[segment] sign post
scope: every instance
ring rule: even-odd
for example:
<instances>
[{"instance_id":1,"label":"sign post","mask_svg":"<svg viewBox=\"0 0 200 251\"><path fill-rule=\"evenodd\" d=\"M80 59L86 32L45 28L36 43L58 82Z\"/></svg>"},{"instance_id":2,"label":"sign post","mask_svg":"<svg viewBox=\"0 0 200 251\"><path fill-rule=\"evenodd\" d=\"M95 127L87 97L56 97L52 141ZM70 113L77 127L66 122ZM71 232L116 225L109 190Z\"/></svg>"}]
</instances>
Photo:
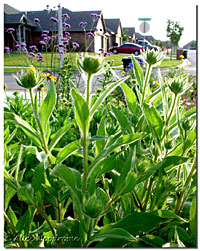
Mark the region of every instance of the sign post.
<instances>
[{"instance_id":1,"label":"sign post","mask_svg":"<svg viewBox=\"0 0 200 251\"><path fill-rule=\"evenodd\" d=\"M140 18L137 20L142 21L143 21L140 25L140 31L145 34L145 33L149 31L150 27L149 23L146 21L151 21L151 18ZM144 46L145 44L145 35L143 35L143 36Z\"/></svg>"}]
</instances>

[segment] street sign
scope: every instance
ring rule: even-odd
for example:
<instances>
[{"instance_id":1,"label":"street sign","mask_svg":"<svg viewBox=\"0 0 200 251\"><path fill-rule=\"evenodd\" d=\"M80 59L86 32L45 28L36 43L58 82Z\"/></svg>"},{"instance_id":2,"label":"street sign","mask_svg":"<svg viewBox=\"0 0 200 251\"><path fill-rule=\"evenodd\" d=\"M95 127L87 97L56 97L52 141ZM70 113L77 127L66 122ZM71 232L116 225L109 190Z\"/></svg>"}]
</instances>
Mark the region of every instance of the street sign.
<instances>
[{"instance_id":1,"label":"street sign","mask_svg":"<svg viewBox=\"0 0 200 251\"><path fill-rule=\"evenodd\" d=\"M144 33L148 32L150 28L150 26L147 22L143 22L139 25L141 26L139 27L141 32Z\"/></svg>"},{"instance_id":2,"label":"street sign","mask_svg":"<svg viewBox=\"0 0 200 251\"><path fill-rule=\"evenodd\" d=\"M137 20L142 21L151 21L151 18L140 18Z\"/></svg>"}]
</instances>

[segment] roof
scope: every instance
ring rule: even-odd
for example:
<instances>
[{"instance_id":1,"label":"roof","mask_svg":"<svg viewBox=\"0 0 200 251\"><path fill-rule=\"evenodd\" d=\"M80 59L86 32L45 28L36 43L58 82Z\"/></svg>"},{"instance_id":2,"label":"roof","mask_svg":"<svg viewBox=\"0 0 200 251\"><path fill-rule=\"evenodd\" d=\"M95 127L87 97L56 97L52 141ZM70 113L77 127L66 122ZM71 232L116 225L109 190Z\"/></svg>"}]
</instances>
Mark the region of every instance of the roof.
<instances>
[{"instance_id":1,"label":"roof","mask_svg":"<svg viewBox=\"0 0 200 251\"><path fill-rule=\"evenodd\" d=\"M26 25L33 26L33 27L36 26L24 13L20 12L21 13L13 14L4 14L4 23L7 24L18 24L25 23Z\"/></svg>"},{"instance_id":2,"label":"roof","mask_svg":"<svg viewBox=\"0 0 200 251\"><path fill-rule=\"evenodd\" d=\"M144 39L144 38L140 33L136 32L136 38L137 40Z\"/></svg>"},{"instance_id":3,"label":"roof","mask_svg":"<svg viewBox=\"0 0 200 251\"><path fill-rule=\"evenodd\" d=\"M107 31L110 32L118 33L118 28L120 24L120 19L118 18L114 19L104 19L106 24Z\"/></svg>"},{"instance_id":4,"label":"roof","mask_svg":"<svg viewBox=\"0 0 200 251\"><path fill-rule=\"evenodd\" d=\"M135 27L123 27L123 32L127 30L128 30L127 34L131 37L133 37L135 33Z\"/></svg>"},{"instance_id":5,"label":"roof","mask_svg":"<svg viewBox=\"0 0 200 251\"><path fill-rule=\"evenodd\" d=\"M79 25L81 21L82 22L87 22L86 29L86 31L94 31L97 24L98 20L93 23L92 16L91 18L90 14L95 13L99 15L101 15L101 11L100 10L94 11L83 11L73 12L65 8L62 9L62 14L68 14L71 18L65 22L71 25L71 27L67 30L72 31L83 31L83 28ZM41 30L40 26L41 26L43 30L51 30L49 31L55 30L55 26L53 22L49 18L53 17L57 18L57 11L52 11L44 10L42 11L31 11L27 12L27 15L30 20L34 20L34 18L39 18L40 22L37 26L37 30L39 31ZM57 24L56 27L57 29Z\"/></svg>"},{"instance_id":6,"label":"roof","mask_svg":"<svg viewBox=\"0 0 200 251\"><path fill-rule=\"evenodd\" d=\"M4 13L7 14L15 14L20 13L20 11L14 8L7 4L4 4Z\"/></svg>"}]
</instances>

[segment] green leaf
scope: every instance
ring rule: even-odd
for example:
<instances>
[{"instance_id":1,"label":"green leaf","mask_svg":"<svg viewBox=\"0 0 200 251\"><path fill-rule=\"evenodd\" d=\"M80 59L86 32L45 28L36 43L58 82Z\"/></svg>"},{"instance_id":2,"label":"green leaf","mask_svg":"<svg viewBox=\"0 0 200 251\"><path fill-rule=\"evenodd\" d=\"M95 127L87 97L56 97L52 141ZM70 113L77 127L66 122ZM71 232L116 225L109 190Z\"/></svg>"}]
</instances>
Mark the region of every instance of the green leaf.
<instances>
[{"instance_id":1,"label":"green leaf","mask_svg":"<svg viewBox=\"0 0 200 251\"><path fill-rule=\"evenodd\" d=\"M51 152L56 145L63 136L69 129L71 127L72 123L67 123L58 130L55 135L51 141L51 143L49 145L49 152Z\"/></svg>"},{"instance_id":2,"label":"green leaf","mask_svg":"<svg viewBox=\"0 0 200 251\"><path fill-rule=\"evenodd\" d=\"M109 86L101 95L97 100L93 106L91 107L90 112L90 119L92 118L95 112L102 103L107 96L118 86L123 82L129 78L129 76L127 76L123 78L118 80L114 83L110 85Z\"/></svg>"},{"instance_id":3,"label":"green leaf","mask_svg":"<svg viewBox=\"0 0 200 251\"><path fill-rule=\"evenodd\" d=\"M10 201L14 195L15 195L16 191L15 189L9 186L8 186L6 190L5 188L5 192L4 205L4 210L6 211L8 207Z\"/></svg>"},{"instance_id":4,"label":"green leaf","mask_svg":"<svg viewBox=\"0 0 200 251\"><path fill-rule=\"evenodd\" d=\"M14 124L23 130L26 135L38 146L41 148L42 148L42 145L39 134L37 132L34 128L25 121L22 119L17 115L13 113L7 112L5 112L4 115L4 119L9 121Z\"/></svg>"},{"instance_id":5,"label":"green leaf","mask_svg":"<svg viewBox=\"0 0 200 251\"><path fill-rule=\"evenodd\" d=\"M121 172L120 176L117 181L115 189L115 194L117 194L121 195L126 193L131 192L136 184L136 178L134 173L132 169L133 165L133 160L135 156L135 152L132 148L123 167L121 168Z\"/></svg>"},{"instance_id":6,"label":"green leaf","mask_svg":"<svg viewBox=\"0 0 200 251\"><path fill-rule=\"evenodd\" d=\"M183 143L183 153L181 154L185 155L187 154L187 153L194 144L196 139L196 126L194 129L190 131L185 143L184 145Z\"/></svg>"},{"instance_id":7,"label":"green leaf","mask_svg":"<svg viewBox=\"0 0 200 251\"><path fill-rule=\"evenodd\" d=\"M20 200L21 200L29 204L34 206L38 204L37 203L35 196L34 198L34 190L32 186L30 185L32 184L27 184L26 186L22 186L17 189L17 194Z\"/></svg>"},{"instance_id":8,"label":"green leaf","mask_svg":"<svg viewBox=\"0 0 200 251\"><path fill-rule=\"evenodd\" d=\"M105 229L122 228L131 234L131 235L136 236L141 233L148 233L154 229L156 229L158 225L169 221L169 219L162 218L153 214L150 212L145 213L143 212L135 212L125 217L119 221L111 225L106 225L103 229L102 227L102 231Z\"/></svg>"},{"instance_id":9,"label":"green leaf","mask_svg":"<svg viewBox=\"0 0 200 251\"><path fill-rule=\"evenodd\" d=\"M168 156L162 161L157 164L156 164L152 166L146 171L138 176L137 180L137 184L144 181L145 180L151 176L159 169L165 170L166 171L171 169L178 165L182 164L188 161L188 158L183 157L179 156Z\"/></svg>"},{"instance_id":10,"label":"green leaf","mask_svg":"<svg viewBox=\"0 0 200 251\"><path fill-rule=\"evenodd\" d=\"M114 229L110 229L103 231L101 231L96 234L93 236L92 237L88 245L95 241L101 241L107 238L111 238L124 240L129 241L136 241L137 239L128 232L126 230L119 228L112 228Z\"/></svg>"},{"instance_id":11,"label":"green leaf","mask_svg":"<svg viewBox=\"0 0 200 251\"><path fill-rule=\"evenodd\" d=\"M7 212L7 215L10 220L15 227L16 225L18 220L16 216L14 211L13 211L11 207L10 206Z\"/></svg>"},{"instance_id":12,"label":"green leaf","mask_svg":"<svg viewBox=\"0 0 200 251\"><path fill-rule=\"evenodd\" d=\"M105 138L101 139L103 140L97 140L96 143L96 156L98 156L104 148L106 142ZM97 136L100 136L105 137L106 136L104 122L105 124L104 118L102 118L97 131Z\"/></svg>"},{"instance_id":13,"label":"green leaf","mask_svg":"<svg viewBox=\"0 0 200 251\"><path fill-rule=\"evenodd\" d=\"M132 90L127 84L123 83L122 82L121 87L124 93L126 100L127 105L130 112L134 114L136 113L138 104L137 98L135 94Z\"/></svg>"},{"instance_id":14,"label":"green leaf","mask_svg":"<svg viewBox=\"0 0 200 251\"><path fill-rule=\"evenodd\" d=\"M143 85L144 77L143 72L140 65L139 64L132 55L132 60L134 67L133 67L136 78L139 85L140 91L142 94Z\"/></svg>"},{"instance_id":15,"label":"green leaf","mask_svg":"<svg viewBox=\"0 0 200 251\"><path fill-rule=\"evenodd\" d=\"M104 159L106 156L117 148L121 147L125 145L128 145L137 141L141 139L143 139L142 138L144 134L142 133L137 133L130 135L126 135L122 136L117 139L116 139L115 143L114 143L110 145L99 154L93 161L88 168L88 175L94 169L96 164Z\"/></svg>"},{"instance_id":16,"label":"green leaf","mask_svg":"<svg viewBox=\"0 0 200 251\"><path fill-rule=\"evenodd\" d=\"M71 92L72 98L73 96L75 111L75 115L76 121L78 125L81 132L87 132L89 128L89 110L88 105L82 96L73 88L72 88Z\"/></svg>"},{"instance_id":17,"label":"green leaf","mask_svg":"<svg viewBox=\"0 0 200 251\"><path fill-rule=\"evenodd\" d=\"M153 247L162 247L166 242L166 241L158 236L152 235L145 235L145 236L141 238L145 243Z\"/></svg>"},{"instance_id":18,"label":"green leaf","mask_svg":"<svg viewBox=\"0 0 200 251\"><path fill-rule=\"evenodd\" d=\"M156 109L152 106L151 107L148 105L144 103L143 106L144 115L146 120L149 127L149 129L153 136L155 141L159 147L160 150L161 148L161 138L163 127L163 120L162 120L160 115Z\"/></svg>"},{"instance_id":19,"label":"green leaf","mask_svg":"<svg viewBox=\"0 0 200 251\"><path fill-rule=\"evenodd\" d=\"M50 175L61 178L67 186L69 188L71 195L72 196L74 205L76 209L76 211L79 216L82 215L82 210L81 203L82 199L81 190L81 177L80 172L72 168L70 168L62 164L58 164L60 165L55 166L51 172Z\"/></svg>"},{"instance_id":20,"label":"green leaf","mask_svg":"<svg viewBox=\"0 0 200 251\"><path fill-rule=\"evenodd\" d=\"M133 131L130 125L130 122L129 121L120 110L112 105L111 106L115 116L117 119L119 123L122 128L122 129L127 130L130 134L134 132Z\"/></svg>"},{"instance_id":21,"label":"green leaf","mask_svg":"<svg viewBox=\"0 0 200 251\"><path fill-rule=\"evenodd\" d=\"M46 134L47 129L47 125L52 112L55 106L56 102L56 96L55 87L53 81L50 81L48 84L48 91L46 96L40 108L40 112L41 124L44 131Z\"/></svg>"},{"instance_id":22,"label":"green leaf","mask_svg":"<svg viewBox=\"0 0 200 251\"><path fill-rule=\"evenodd\" d=\"M56 164L60 164L62 162L74 152L79 149L81 145L80 146L80 141L78 140L75 141L70 143L60 150L58 154L57 155L56 160Z\"/></svg>"},{"instance_id":23,"label":"green leaf","mask_svg":"<svg viewBox=\"0 0 200 251\"><path fill-rule=\"evenodd\" d=\"M42 202L44 195L44 186L43 188L42 184L45 184L45 177L44 164L42 163L40 164L39 164L35 170L33 177L32 184L33 189L34 187L34 191L37 197L38 201Z\"/></svg>"},{"instance_id":24,"label":"green leaf","mask_svg":"<svg viewBox=\"0 0 200 251\"><path fill-rule=\"evenodd\" d=\"M30 232L30 234L42 233L51 231L51 230L48 223L45 221L44 221L42 225L38 228ZM57 221L55 220L51 220L49 219L50 222L54 229L56 226Z\"/></svg>"},{"instance_id":25,"label":"green leaf","mask_svg":"<svg viewBox=\"0 0 200 251\"><path fill-rule=\"evenodd\" d=\"M192 204L190 210L190 229L196 241L197 227L197 208L196 193L194 197L193 196Z\"/></svg>"}]
</instances>

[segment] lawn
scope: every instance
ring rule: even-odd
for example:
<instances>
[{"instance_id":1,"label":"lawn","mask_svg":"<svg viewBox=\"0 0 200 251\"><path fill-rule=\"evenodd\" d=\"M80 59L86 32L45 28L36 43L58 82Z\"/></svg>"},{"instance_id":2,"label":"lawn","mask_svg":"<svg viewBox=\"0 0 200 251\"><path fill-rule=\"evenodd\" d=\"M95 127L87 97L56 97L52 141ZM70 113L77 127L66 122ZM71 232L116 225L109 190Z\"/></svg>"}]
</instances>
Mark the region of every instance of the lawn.
<instances>
[{"instance_id":1,"label":"lawn","mask_svg":"<svg viewBox=\"0 0 200 251\"><path fill-rule=\"evenodd\" d=\"M42 53L42 54L44 58L44 62L43 63L35 61L37 60L35 59L32 61L28 59L27 55L18 53L11 53L9 54L4 54L4 72L16 72L20 70L24 67L26 67L31 64L32 64L40 69L40 67L44 71L52 66L55 71L59 71L59 54L55 53L51 64L51 53ZM119 66L121 70L122 68L123 70L122 63L122 58L130 56L130 54L112 54L105 59L107 60L113 60L114 62L114 66ZM165 68L172 67L176 66L182 62L181 60L171 60L167 58L166 58L162 61L161 65L157 66L157 68ZM71 58L74 71L75 70L77 70L76 65L76 58L79 57L80 53L65 53L64 57L65 56L69 56ZM95 55L95 53L94 53L90 53L88 54Z\"/></svg>"}]
</instances>

